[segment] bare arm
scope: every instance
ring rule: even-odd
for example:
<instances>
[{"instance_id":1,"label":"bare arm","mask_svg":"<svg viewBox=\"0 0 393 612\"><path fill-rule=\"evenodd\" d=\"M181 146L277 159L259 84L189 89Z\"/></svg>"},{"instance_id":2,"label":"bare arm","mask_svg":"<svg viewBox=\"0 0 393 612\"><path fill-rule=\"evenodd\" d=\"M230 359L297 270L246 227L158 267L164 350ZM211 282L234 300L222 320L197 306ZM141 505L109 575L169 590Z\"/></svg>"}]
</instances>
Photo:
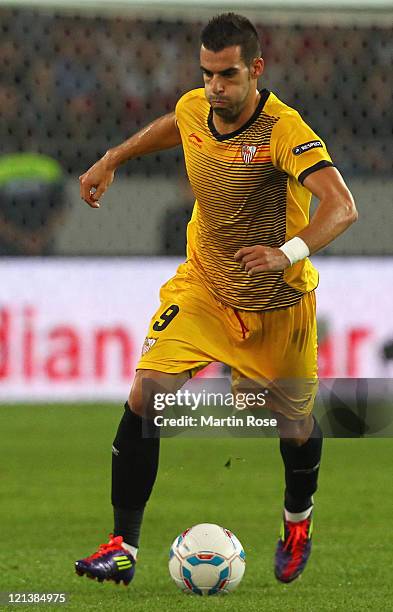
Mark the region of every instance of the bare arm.
<instances>
[{"instance_id":1,"label":"bare arm","mask_svg":"<svg viewBox=\"0 0 393 612\"><path fill-rule=\"evenodd\" d=\"M304 240L312 254L326 246L347 229L353 223L357 220L358 215L353 198L340 173L333 166L318 171L305 178L304 185L320 200L317 208L308 226L297 235Z\"/></svg>"},{"instance_id":2,"label":"bare arm","mask_svg":"<svg viewBox=\"0 0 393 612\"><path fill-rule=\"evenodd\" d=\"M136 157L150 153L175 147L181 144L180 133L177 126L174 111L157 119L137 133L119 145L111 149L86 172L79 177L80 183L80 194L82 199L93 208L98 208L100 198L113 181L116 169L123 163Z\"/></svg>"},{"instance_id":3,"label":"bare arm","mask_svg":"<svg viewBox=\"0 0 393 612\"><path fill-rule=\"evenodd\" d=\"M308 226L297 234L307 245L311 254L326 246L342 233L353 223L357 220L358 214L352 196L339 172L334 167L327 167L311 174L305 179L304 184L319 200L318 206ZM244 247L235 254L235 260L240 262L242 268L246 270L250 276L260 271L279 271L289 267L290 263L285 254L278 248L267 247L260 245L249 247Z\"/></svg>"}]
</instances>

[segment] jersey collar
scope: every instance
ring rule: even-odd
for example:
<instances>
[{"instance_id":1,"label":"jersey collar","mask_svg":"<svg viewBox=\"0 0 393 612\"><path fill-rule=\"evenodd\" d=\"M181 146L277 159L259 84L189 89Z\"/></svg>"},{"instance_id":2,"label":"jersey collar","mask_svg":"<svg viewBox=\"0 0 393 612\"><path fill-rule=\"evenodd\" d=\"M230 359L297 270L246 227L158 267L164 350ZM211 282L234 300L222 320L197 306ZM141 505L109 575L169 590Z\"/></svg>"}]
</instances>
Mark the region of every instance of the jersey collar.
<instances>
[{"instance_id":1,"label":"jersey collar","mask_svg":"<svg viewBox=\"0 0 393 612\"><path fill-rule=\"evenodd\" d=\"M236 136L240 134L251 126L255 122L262 110L270 94L270 91L266 89L262 89L259 93L260 93L260 99L258 105L255 110L252 116L248 119L246 123L236 130L232 132L225 134L220 134L216 129L213 122L213 111L210 107L208 118L208 126L212 135L216 140L221 141L227 140Z\"/></svg>"}]
</instances>

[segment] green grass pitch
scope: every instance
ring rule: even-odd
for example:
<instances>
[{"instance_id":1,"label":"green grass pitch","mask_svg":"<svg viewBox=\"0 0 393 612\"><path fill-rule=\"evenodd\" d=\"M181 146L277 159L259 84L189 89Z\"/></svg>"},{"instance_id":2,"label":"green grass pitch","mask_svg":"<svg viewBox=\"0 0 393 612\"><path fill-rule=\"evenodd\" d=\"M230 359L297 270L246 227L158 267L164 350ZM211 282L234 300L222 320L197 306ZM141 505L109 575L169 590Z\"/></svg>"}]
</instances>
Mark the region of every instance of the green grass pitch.
<instances>
[{"instance_id":1,"label":"green grass pitch","mask_svg":"<svg viewBox=\"0 0 393 612\"><path fill-rule=\"evenodd\" d=\"M158 482L146 512L137 571L133 583L127 588L109 583L100 584L74 575L73 560L92 553L113 527L109 500L111 444L122 410L120 406L100 405L0 406L0 484L1 506L0 591L29 592L66 592L70 600L64 609L68 611L96 610L137 612L152 611L165 612L202 610L230 612L290 611L295 612L393 610L391 579L393 555L391 520L392 504L392 439L326 439L318 493L316 499L313 553L304 575L292 585L281 585L273 578L272 559L279 530L283 484L283 471L276 439L195 439L175 438L163 440ZM169 546L176 535L197 522L217 522L233 530L243 544L247 555L247 566L244 579L237 591L227 596L203 598L180 593L169 577L167 563ZM63 606L41 605L1 607L5 610L19 608L28 609L61 610ZM224 467L230 457L231 467Z\"/></svg>"}]
</instances>

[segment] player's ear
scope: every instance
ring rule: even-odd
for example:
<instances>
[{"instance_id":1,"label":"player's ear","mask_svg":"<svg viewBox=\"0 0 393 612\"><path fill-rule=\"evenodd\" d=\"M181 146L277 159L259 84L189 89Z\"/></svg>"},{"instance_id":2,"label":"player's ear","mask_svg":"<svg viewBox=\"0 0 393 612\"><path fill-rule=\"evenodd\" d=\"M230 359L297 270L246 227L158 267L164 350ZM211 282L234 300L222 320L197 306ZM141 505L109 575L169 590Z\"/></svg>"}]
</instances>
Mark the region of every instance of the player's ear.
<instances>
[{"instance_id":1,"label":"player's ear","mask_svg":"<svg viewBox=\"0 0 393 612\"><path fill-rule=\"evenodd\" d=\"M264 61L262 57L260 57L254 59L251 64L250 70L251 78L256 79L257 79L263 74L264 68Z\"/></svg>"}]
</instances>

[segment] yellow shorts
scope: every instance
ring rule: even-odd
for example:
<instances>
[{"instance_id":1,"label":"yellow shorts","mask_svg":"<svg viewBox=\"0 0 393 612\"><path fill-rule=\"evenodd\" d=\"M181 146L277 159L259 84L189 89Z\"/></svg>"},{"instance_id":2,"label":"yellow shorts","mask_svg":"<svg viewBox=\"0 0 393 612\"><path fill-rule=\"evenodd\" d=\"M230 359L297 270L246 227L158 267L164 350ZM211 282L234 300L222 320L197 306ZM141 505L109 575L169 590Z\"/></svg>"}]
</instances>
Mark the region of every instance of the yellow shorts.
<instances>
[{"instance_id":1,"label":"yellow shorts","mask_svg":"<svg viewBox=\"0 0 393 612\"><path fill-rule=\"evenodd\" d=\"M276 399L266 407L280 412L292 419L304 418L311 412L318 386L317 373L317 336L315 292L305 293L300 301L293 306L265 311L240 311L219 302L194 273L190 261L180 265L175 276L162 286L160 292L161 305L152 318L137 369L150 369L174 374L189 370L192 376L211 362L222 362L231 367L233 393L252 388L251 382L268 389Z\"/></svg>"}]
</instances>

